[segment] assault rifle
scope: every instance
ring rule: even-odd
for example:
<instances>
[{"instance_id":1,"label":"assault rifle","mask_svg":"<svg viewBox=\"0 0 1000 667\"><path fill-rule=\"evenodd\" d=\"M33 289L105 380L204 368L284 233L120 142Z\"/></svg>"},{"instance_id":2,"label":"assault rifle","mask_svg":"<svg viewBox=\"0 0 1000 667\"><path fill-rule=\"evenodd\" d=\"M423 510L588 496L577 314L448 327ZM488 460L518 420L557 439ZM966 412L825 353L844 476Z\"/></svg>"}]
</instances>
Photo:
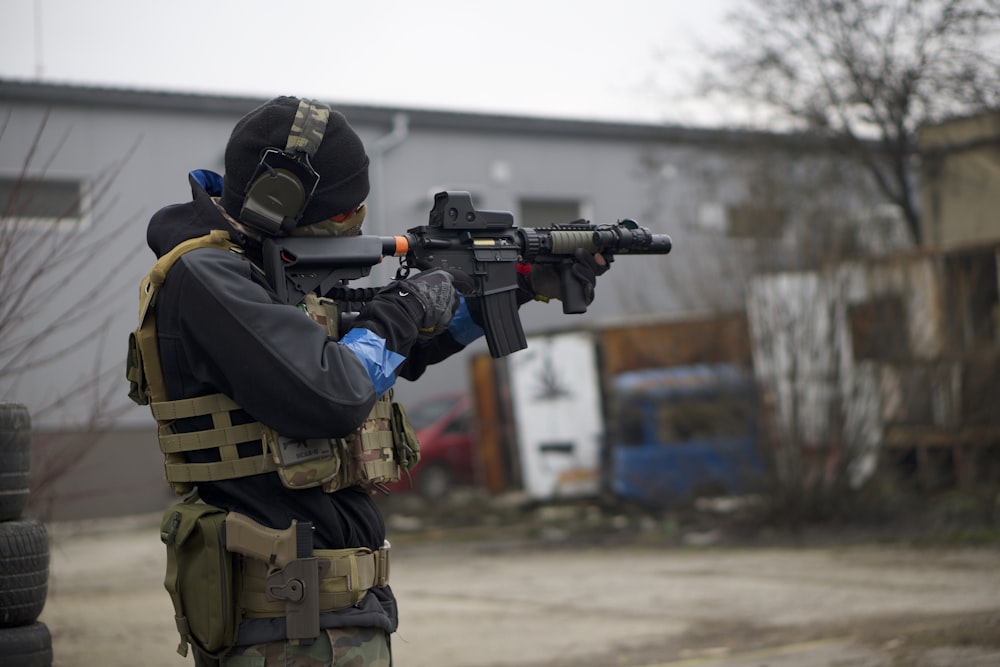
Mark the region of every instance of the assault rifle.
<instances>
[{"instance_id":1,"label":"assault rifle","mask_svg":"<svg viewBox=\"0 0 1000 667\"><path fill-rule=\"evenodd\" d=\"M412 269L424 270L438 268L460 272L472 278L474 289L464 297L479 299L482 323L491 357L502 357L527 347L517 305L517 263L553 265L559 271L564 313L582 313L586 311L585 285L576 280L571 270L576 249L583 248L592 253L600 252L609 262L619 254L667 254L673 245L667 234L654 234L627 218L610 225L596 225L583 221L543 228L518 228L509 212L475 210L469 192L437 192L427 225L410 228L405 234L393 236L364 235L352 237L271 237L264 242L264 266L269 282L282 302L294 304L312 291L323 297L350 281L369 275L372 266L389 255L401 258L396 278L404 280Z\"/></svg>"}]
</instances>

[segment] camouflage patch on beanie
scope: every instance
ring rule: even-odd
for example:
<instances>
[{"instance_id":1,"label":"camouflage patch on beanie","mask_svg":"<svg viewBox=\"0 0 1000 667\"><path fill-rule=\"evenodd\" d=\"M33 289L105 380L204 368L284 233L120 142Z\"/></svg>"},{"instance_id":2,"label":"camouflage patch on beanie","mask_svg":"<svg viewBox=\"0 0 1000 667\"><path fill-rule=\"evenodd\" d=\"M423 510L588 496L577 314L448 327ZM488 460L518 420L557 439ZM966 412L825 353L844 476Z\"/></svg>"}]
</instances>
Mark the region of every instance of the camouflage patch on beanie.
<instances>
[{"instance_id":1,"label":"camouflage patch on beanie","mask_svg":"<svg viewBox=\"0 0 1000 667\"><path fill-rule=\"evenodd\" d=\"M331 110L323 139L310 162L320 177L319 183L299 222L299 226L310 225L351 210L367 198L370 186L368 175L369 159L360 138L341 113ZM225 175L221 203L228 213L238 220L247 186L257 167L262 152L269 147L284 150L300 99L296 97L283 96L272 99L249 112L235 125L225 151Z\"/></svg>"}]
</instances>

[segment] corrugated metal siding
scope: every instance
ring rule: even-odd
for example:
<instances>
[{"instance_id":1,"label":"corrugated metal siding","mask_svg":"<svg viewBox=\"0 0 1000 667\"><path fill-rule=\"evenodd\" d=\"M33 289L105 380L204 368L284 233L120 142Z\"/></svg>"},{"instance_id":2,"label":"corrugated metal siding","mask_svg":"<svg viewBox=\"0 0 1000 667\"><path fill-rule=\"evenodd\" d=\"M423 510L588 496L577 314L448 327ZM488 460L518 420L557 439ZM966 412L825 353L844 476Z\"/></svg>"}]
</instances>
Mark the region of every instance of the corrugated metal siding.
<instances>
[{"instance_id":1,"label":"corrugated metal siding","mask_svg":"<svg viewBox=\"0 0 1000 667\"><path fill-rule=\"evenodd\" d=\"M600 336L604 375L608 377L627 371L681 365L728 362L750 367L750 346L746 317L740 313L683 321L611 327L600 330Z\"/></svg>"}]
</instances>

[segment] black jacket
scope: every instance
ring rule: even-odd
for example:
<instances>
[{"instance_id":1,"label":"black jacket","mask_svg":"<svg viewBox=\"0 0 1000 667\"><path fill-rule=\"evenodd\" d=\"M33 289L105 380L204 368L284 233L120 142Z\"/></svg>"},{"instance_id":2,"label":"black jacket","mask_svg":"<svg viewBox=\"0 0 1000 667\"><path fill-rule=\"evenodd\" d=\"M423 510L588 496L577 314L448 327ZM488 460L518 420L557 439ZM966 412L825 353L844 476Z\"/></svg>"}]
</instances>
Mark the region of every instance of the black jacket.
<instances>
[{"instance_id":1,"label":"black jacket","mask_svg":"<svg viewBox=\"0 0 1000 667\"><path fill-rule=\"evenodd\" d=\"M324 330L297 307L279 303L258 267L230 252L201 248L183 255L170 271L154 305L162 367L168 396L172 401L223 392L246 411L234 415L234 424L258 420L285 435L298 438L343 437L355 430L368 415L377 397L366 368L351 349L327 338ZM314 548L382 547L386 534L383 520L370 494L353 488L326 495L320 489L288 490L273 472L255 476L198 485L199 494L205 502L245 514L266 525L283 530L293 518L314 524ZM246 249L248 257L259 259L259 246L232 228L211 198L222 184L217 175L204 171L191 173L192 202L165 207L152 217L146 234L149 246L158 258L183 241L221 228ZM446 333L425 344L417 344L418 306L411 300L387 298L367 305L355 323L385 340L388 349L408 358L396 372L413 380L430 364L463 348ZM335 614L324 614L323 626L375 626L393 632L397 622L395 603L390 588L374 590L354 608ZM241 627L241 644L282 638L284 619L267 620ZM177 425L182 432L212 426L208 417ZM260 443L240 444L241 455L260 454Z\"/></svg>"}]
</instances>

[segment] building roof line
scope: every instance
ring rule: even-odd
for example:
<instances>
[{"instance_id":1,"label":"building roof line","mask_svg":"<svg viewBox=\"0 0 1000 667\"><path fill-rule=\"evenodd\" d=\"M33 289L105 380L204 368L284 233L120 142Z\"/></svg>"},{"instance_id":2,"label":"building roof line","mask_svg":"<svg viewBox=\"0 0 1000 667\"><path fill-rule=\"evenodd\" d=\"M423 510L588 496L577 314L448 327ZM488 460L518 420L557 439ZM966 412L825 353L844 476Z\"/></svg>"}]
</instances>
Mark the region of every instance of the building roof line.
<instances>
[{"instance_id":1,"label":"building roof line","mask_svg":"<svg viewBox=\"0 0 1000 667\"><path fill-rule=\"evenodd\" d=\"M323 100L342 112L354 124L391 125L396 114L406 113L411 127L482 133L513 133L555 136L584 136L590 139L630 140L672 143L747 145L758 143L778 144L800 148L803 142L813 144L818 137L799 134L775 133L742 129L701 127L650 123L556 118L426 109L420 108L339 103L334 100ZM212 94L99 86L0 78L0 102L18 102L192 113L201 113L239 116L265 101L267 97Z\"/></svg>"}]
</instances>

